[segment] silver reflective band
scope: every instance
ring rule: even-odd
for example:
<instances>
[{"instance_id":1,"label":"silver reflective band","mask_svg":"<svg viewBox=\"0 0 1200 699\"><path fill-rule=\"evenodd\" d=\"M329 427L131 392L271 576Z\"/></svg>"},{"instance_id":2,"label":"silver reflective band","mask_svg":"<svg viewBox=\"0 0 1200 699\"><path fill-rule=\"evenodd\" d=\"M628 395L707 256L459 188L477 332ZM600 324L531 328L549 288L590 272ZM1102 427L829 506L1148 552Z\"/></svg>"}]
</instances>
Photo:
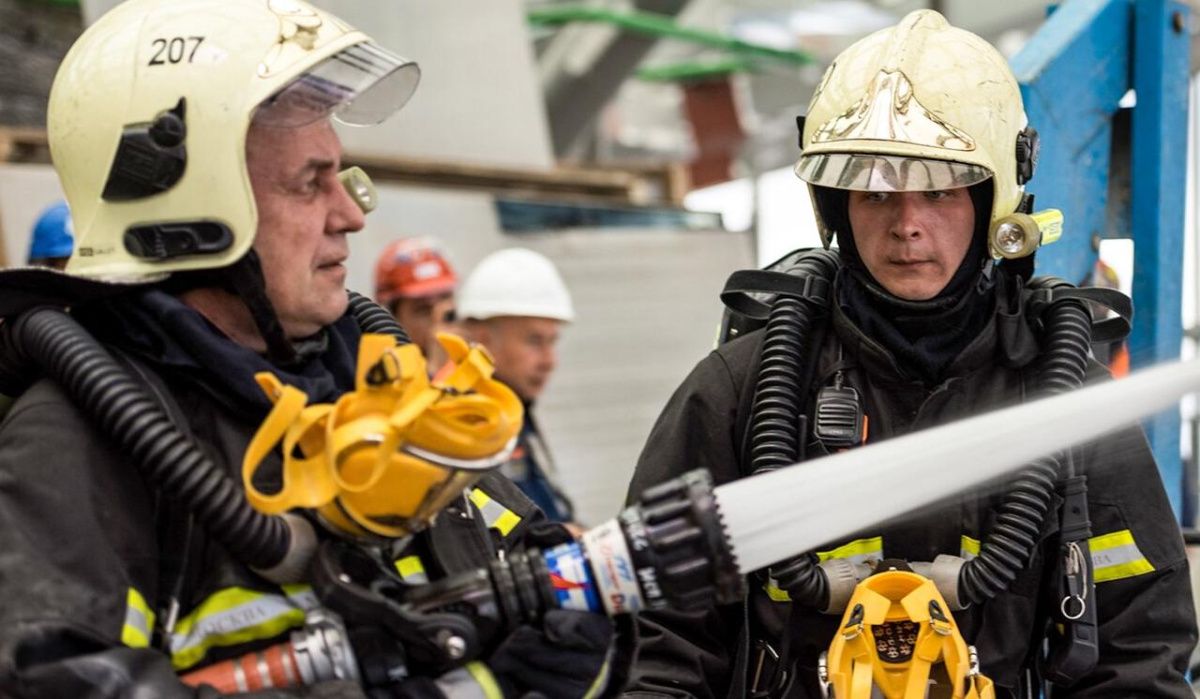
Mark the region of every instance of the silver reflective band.
<instances>
[{"instance_id":1,"label":"silver reflective band","mask_svg":"<svg viewBox=\"0 0 1200 699\"><path fill-rule=\"evenodd\" d=\"M952 161L866 153L815 153L801 156L794 171L799 178L813 185L849 190L891 192L948 190L971 186L990 178L991 174L987 169L977 165Z\"/></svg>"},{"instance_id":2,"label":"silver reflective band","mask_svg":"<svg viewBox=\"0 0 1200 699\"><path fill-rule=\"evenodd\" d=\"M459 459L450 457L409 444L402 445L401 451L407 454L439 466L472 472L489 471L507 462L516 446L519 435L512 437L501 451L491 456L479 459Z\"/></svg>"}]
</instances>

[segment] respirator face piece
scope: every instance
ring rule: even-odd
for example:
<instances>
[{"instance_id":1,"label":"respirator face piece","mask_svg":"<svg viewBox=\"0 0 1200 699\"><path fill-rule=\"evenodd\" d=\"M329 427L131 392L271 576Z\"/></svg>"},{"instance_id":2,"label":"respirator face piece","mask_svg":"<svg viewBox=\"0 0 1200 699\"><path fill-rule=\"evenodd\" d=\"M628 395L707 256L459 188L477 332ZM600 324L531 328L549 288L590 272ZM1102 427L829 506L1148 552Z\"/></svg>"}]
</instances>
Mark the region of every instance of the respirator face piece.
<instances>
[{"instance_id":1,"label":"respirator face piece","mask_svg":"<svg viewBox=\"0 0 1200 699\"><path fill-rule=\"evenodd\" d=\"M980 673L974 648L966 644L944 600L933 581L910 571L891 569L870 576L859 584L849 602L840 627L828 651L820 656L818 674L827 697L866 697L880 694L891 699L925 699L930 696L944 696L956 699L995 699L993 683ZM943 690L936 694L930 692L934 687Z\"/></svg>"},{"instance_id":2,"label":"respirator face piece","mask_svg":"<svg viewBox=\"0 0 1200 699\"><path fill-rule=\"evenodd\" d=\"M355 390L340 397L335 403L307 405L305 394L265 372L256 377L275 406L249 445L243 464L243 480L249 502L263 513L278 514L294 508L309 508L332 532L352 539L401 538L428 527L439 512L483 476L507 461L519 435L523 413L521 402L508 387L492 379L493 363L487 351L448 334L438 337L455 367L444 380L430 382L419 347L410 344L397 347L394 337L364 334L360 346ZM283 447L283 467L278 487L266 493L262 486L271 480L260 466L278 443Z\"/></svg>"}]
</instances>

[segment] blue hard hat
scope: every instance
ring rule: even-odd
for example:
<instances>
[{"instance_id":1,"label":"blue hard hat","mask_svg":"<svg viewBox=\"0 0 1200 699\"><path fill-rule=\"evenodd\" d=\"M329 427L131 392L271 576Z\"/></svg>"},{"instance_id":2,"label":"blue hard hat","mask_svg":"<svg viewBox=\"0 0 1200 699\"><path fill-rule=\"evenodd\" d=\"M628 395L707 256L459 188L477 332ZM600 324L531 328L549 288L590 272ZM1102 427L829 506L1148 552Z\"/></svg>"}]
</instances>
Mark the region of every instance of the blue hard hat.
<instances>
[{"instance_id":1,"label":"blue hard hat","mask_svg":"<svg viewBox=\"0 0 1200 699\"><path fill-rule=\"evenodd\" d=\"M60 201L47 208L39 217L34 227L28 256L29 260L70 257L74 243L73 227L68 207L65 202Z\"/></svg>"}]
</instances>

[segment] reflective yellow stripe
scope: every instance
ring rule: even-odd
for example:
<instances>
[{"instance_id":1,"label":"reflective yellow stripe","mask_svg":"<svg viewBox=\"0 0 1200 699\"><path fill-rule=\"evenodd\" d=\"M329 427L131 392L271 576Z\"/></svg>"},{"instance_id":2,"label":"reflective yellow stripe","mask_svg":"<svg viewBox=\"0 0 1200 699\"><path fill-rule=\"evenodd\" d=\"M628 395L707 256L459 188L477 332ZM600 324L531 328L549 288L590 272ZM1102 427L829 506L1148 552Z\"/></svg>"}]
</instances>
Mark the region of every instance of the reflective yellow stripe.
<instances>
[{"instance_id":1,"label":"reflective yellow stripe","mask_svg":"<svg viewBox=\"0 0 1200 699\"><path fill-rule=\"evenodd\" d=\"M521 518L482 490L475 488L470 491L469 498L482 514L488 527L495 529L503 536L507 536L520 522Z\"/></svg>"},{"instance_id":2,"label":"reflective yellow stripe","mask_svg":"<svg viewBox=\"0 0 1200 699\"><path fill-rule=\"evenodd\" d=\"M878 560L882 559L882 536L877 536L872 538L855 540L829 551L817 552L819 563L832 559L849 559L857 563L869 562L873 559Z\"/></svg>"},{"instance_id":3,"label":"reflective yellow stripe","mask_svg":"<svg viewBox=\"0 0 1200 699\"><path fill-rule=\"evenodd\" d=\"M962 535L960 545L960 556L965 560L970 560L978 556L980 551L980 541L966 535Z\"/></svg>"},{"instance_id":4,"label":"reflective yellow stripe","mask_svg":"<svg viewBox=\"0 0 1200 699\"><path fill-rule=\"evenodd\" d=\"M423 584L429 582L422 562L418 556L413 555L398 559L394 563L395 568L405 582L412 584Z\"/></svg>"},{"instance_id":5,"label":"reflective yellow stripe","mask_svg":"<svg viewBox=\"0 0 1200 699\"><path fill-rule=\"evenodd\" d=\"M139 591L130 586L127 595L127 606L124 624L122 629L121 640L127 647L140 648L148 647L150 643L150 638L154 625L155 615Z\"/></svg>"},{"instance_id":6,"label":"reflective yellow stripe","mask_svg":"<svg viewBox=\"0 0 1200 699\"><path fill-rule=\"evenodd\" d=\"M283 587L285 595L239 588L227 588L213 593L179 622L171 635L170 643L173 666L179 671L199 663L211 647L226 647L274 637L290 629L303 625L306 617L305 610L317 606L317 599L308 585L293 585Z\"/></svg>"},{"instance_id":7,"label":"reflective yellow stripe","mask_svg":"<svg viewBox=\"0 0 1200 699\"><path fill-rule=\"evenodd\" d=\"M878 536L870 538L855 540L831 550L817 552L818 562L823 562L833 559L845 559L855 563L872 564L882 559L882 536ZM779 587L777 581L773 578L768 578L763 587L769 598L776 602L790 602L791 598L788 592Z\"/></svg>"},{"instance_id":8,"label":"reflective yellow stripe","mask_svg":"<svg viewBox=\"0 0 1200 699\"><path fill-rule=\"evenodd\" d=\"M480 662L468 662L465 668L475 680L483 690L486 699L504 699L504 695L495 679L487 666Z\"/></svg>"},{"instance_id":9,"label":"reflective yellow stripe","mask_svg":"<svg viewBox=\"0 0 1200 699\"><path fill-rule=\"evenodd\" d=\"M490 526L498 530L502 536L507 536L517 525L521 521L520 517L510 510L507 510L499 516Z\"/></svg>"},{"instance_id":10,"label":"reflective yellow stripe","mask_svg":"<svg viewBox=\"0 0 1200 699\"><path fill-rule=\"evenodd\" d=\"M1118 580L1153 572L1155 568L1141 553L1130 530L1126 529L1094 537L1089 540L1089 549L1092 562L1094 579L1096 583Z\"/></svg>"},{"instance_id":11,"label":"reflective yellow stripe","mask_svg":"<svg viewBox=\"0 0 1200 699\"><path fill-rule=\"evenodd\" d=\"M777 602L790 602L791 600L789 593L779 587L774 578L768 578L763 588L770 600Z\"/></svg>"}]
</instances>

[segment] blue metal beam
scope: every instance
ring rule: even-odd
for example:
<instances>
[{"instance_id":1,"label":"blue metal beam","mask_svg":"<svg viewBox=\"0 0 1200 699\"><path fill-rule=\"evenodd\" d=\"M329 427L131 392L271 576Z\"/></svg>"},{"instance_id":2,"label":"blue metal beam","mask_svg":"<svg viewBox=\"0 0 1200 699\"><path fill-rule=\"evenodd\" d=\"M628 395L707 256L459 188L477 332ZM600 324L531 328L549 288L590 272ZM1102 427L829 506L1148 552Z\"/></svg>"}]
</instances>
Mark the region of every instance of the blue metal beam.
<instances>
[{"instance_id":1,"label":"blue metal beam","mask_svg":"<svg viewBox=\"0 0 1200 699\"><path fill-rule=\"evenodd\" d=\"M1029 122L1041 135L1042 149L1036 172L1027 189L1036 196L1036 206L1062 209L1066 223L1062 240L1037 252L1038 274L1054 274L1076 284L1090 277L1096 258L1092 237L1105 235L1113 115L1130 85L1131 13L1130 0L1075 0L1062 3L1010 64L1021 87Z\"/></svg>"},{"instance_id":2,"label":"blue metal beam","mask_svg":"<svg viewBox=\"0 0 1200 699\"><path fill-rule=\"evenodd\" d=\"M1136 309L1130 345L1131 366L1144 366L1179 358L1182 337L1181 316L1189 67L1189 38L1186 30L1188 7L1169 0L1137 0L1134 4L1134 40L1133 85L1138 98L1132 114L1132 216L1134 247L1133 295ZM1183 477L1179 444L1180 416L1177 409L1150 418L1145 425L1174 508L1179 514L1182 501Z\"/></svg>"},{"instance_id":3,"label":"blue metal beam","mask_svg":"<svg viewBox=\"0 0 1200 699\"><path fill-rule=\"evenodd\" d=\"M1066 222L1063 240L1038 252L1038 272L1079 282L1089 277L1097 254L1092 240L1101 236L1135 239L1133 294L1135 315L1130 347L1133 367L1145 366L1179 357L1182 336L1180 317L1186 160L1188 65L1187 6L1172 0L1069 0L1059 6L1011 64L1021 88L1030 122L1042 134L1041 160L1028 190L1036 195L1038 208L1062 208ZM1175 512L1180 513L1183 493L1178 411L1169 411L1144 423ZM1132 88L1136 93L1130 138L1131 161L1116 164L1130 171L1113 171L1113 120L1122 97ZM1128 185L1131 194L1109 200L1110 180L1119 189Z\"/></svg>"}]
</instances>

